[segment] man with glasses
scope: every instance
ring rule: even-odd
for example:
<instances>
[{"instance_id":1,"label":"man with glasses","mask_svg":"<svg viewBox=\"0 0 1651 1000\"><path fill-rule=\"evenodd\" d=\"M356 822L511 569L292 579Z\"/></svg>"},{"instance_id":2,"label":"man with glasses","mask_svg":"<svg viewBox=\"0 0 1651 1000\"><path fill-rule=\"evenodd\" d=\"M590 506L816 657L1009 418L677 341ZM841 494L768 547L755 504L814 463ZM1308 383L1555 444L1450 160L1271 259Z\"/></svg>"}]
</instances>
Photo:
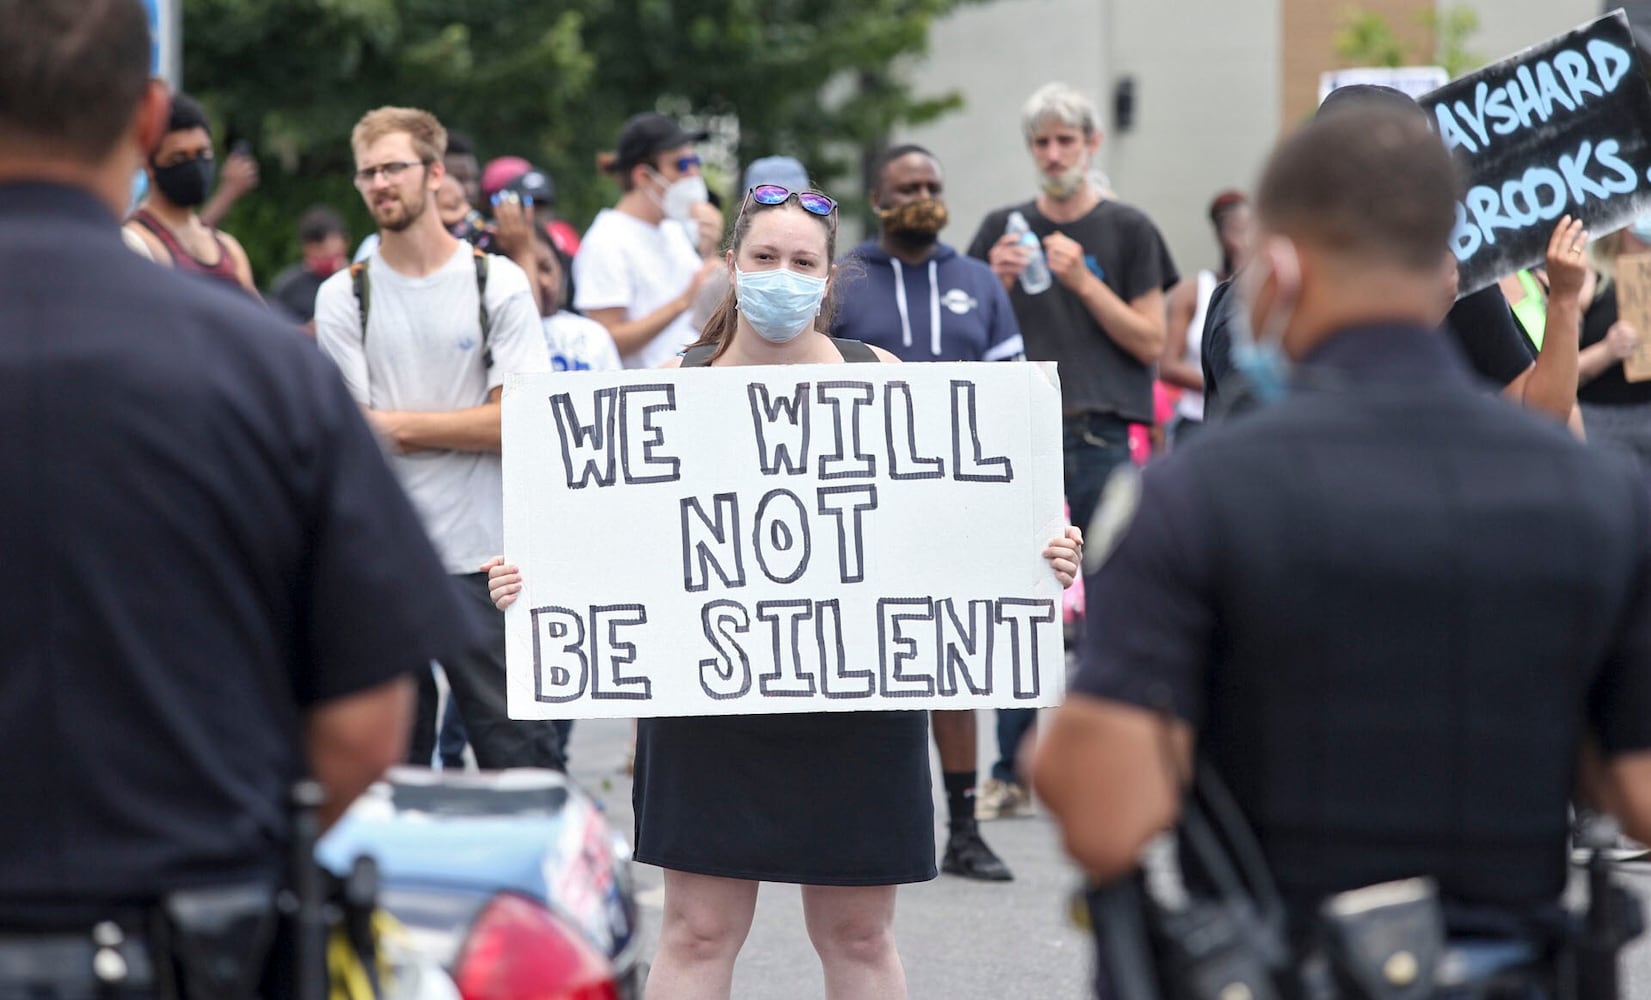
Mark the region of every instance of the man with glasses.
<instances>
[{"instance_id":1,"label":"man with glasses","mask_svg":"<svg viewBox=\"0 0 1651 1000\"><path fill-rule=\"evenodd\" d=\"M317 294L317 339L392 454L392 464L421 517L459 593L489 627L486 646L441 662L481 768L524 766L561 767L560 745L550 722L511 722L506 711L503 619L488 599L483 562L502 550L501 391L508 372L545 368L537 311L523 270L506 258L480 252L449 234L435 209L435 195L445 179L446 132L434 116L422 110L386 107L365 114L352 133L357 186L380 231L380 245L369 259L328 279ZM433 678L421 677L419 716L408 760L427 765L433 748L436 696Z\"/></svg>"},{"instance_id":2,"label":"man with glasses","mask_svg":"<svg viewBox=\"0 0 1651 1000\"><path fill-rule=\"evenodd\" d=\"M690 132L665 115L645 113L633 117L623 126L612 160L603 166L618 182L623 193L614 207L600 212L581 242L573 267L576 309L608 328L627 368L655 367L680 352L699 335L691 320L693 304L706 280L725 267L715 253L721 234L721 216L709 207L694 144L706 135Z\"/></svg>"}]
</instances>

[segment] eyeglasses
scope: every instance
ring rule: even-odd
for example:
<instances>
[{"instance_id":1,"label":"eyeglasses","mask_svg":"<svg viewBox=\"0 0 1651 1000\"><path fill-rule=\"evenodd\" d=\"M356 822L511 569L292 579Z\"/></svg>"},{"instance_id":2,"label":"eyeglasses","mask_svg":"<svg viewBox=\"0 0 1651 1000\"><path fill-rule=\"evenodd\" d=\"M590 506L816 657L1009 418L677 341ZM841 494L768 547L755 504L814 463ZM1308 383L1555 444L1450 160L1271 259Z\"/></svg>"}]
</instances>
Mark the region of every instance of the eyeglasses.
<instances>
[{"instance_id":1,"label":"eyeglasses","mask_svg":"<svg viewBox=\"0 0 1651 1000\"><path fill-rule=\"evenodd\" d=\"M696 154L689 154L678 158L674 162L675 168L678 173L685 173L702 165L702 161L700 156Z\"/></svg>"},{"instance_id":2,"label":"eyeglasses","mask_svg":"<svg viewBox=\"0 0 1651 1000\"><path fill-rule=\"evenodd\" d=\"M741 215L745 210L745 206L753 201L764 206L779 206L794 197L804 210L821 217L830 218L837 210L837 204L832 198L813 191L793 192L780 185L765 184L755 186L748 192L745 204L742 204Z\"/></svg>"},{"instance_id":3,"label":"eyeglasses","mask_svg":"<svg viewBox=\"0 0 1651 1000\"><path fill-rule=\"evenodd\" d=\"M357 186L365 188L373 184L381 173L388 181L394 182L408 169L418 166L427 166L433 161L425 160L413 160L411 161L393 161L378 166L361 169L354 174L354 180Z\"/></svg>"}]
</instances>

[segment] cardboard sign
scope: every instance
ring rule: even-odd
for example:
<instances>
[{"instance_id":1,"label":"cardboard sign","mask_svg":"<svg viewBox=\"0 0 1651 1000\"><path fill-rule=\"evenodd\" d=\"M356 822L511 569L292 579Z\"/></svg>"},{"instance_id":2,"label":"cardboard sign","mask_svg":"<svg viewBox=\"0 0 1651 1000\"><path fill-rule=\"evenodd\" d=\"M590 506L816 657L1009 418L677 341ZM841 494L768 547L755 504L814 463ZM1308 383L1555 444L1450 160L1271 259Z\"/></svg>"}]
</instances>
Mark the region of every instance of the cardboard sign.
<instances>
[{"instance_id":1,"label":"cardboard sign","mask_svg":"<svg viewBox=\"0 0 1651 1000\"><path fill-rule=\"evenodd\" d=\"M1416 66L1412 67L1362 67L1328 71L1321 74L1318 99L1321 104L1330 93L1342 87L1357 85L1383 86L1398 90L1413 98L1419 99L1449 82L1449 75L1444 68L1436 66Z\"/></svg>"},{"instance_id":2,"label":"cardboard sign","mask_svg":"<svg viewBox=\"0 0 1651 1000\"><path fill-rule=\"evenodd\" d=\"M1596 239L1631 222L1651 200L1651 95L1625 15L1619 10L1447 85L1422 100L1444 142L1466 165L1468 188L1458 207L1452 246L1460 265L1460 293L1474 292L1519 269L1540 264L1556 221L1566 214L1581 218Z\"/></svg>"},{"instance_id":3,"label":"cardboard sign","mask_svg":"<svg viewBox=\"0 0 1651 1000\"><path fill-rule=\"evenodd\" d=\"M1064 529L1059 386L1054 364L997 363L776 366L518 375L508 380L503 399L506 556L522 569L524 589L506 615L509 714L522 719L637 717L1051 705L1062 695L1065 673L1059 584L1041 552Z\"/></svg>"},{"instance_id":4,"label":"cardboard sign","mask_svg":"<svg viewBox=\"0 0 1651 1000\"><path fill-rule=\"evenodd\" d=\"M1616 258L1615 291L1619 312L1619 320L1632 326L1641 334L1641 340L1634 353L1622 361L1627 381L1636 382L1651 380L1651 254L1624 255Z\"/></svg>"}]
</instances>

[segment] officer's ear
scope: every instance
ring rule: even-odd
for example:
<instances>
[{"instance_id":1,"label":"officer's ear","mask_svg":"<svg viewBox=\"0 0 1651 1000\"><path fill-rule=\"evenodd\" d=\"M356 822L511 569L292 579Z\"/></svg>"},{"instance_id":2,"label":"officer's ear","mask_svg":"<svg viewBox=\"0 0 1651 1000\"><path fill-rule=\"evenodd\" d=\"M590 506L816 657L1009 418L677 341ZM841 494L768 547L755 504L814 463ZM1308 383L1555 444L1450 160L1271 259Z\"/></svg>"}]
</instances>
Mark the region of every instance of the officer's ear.
<instances>
[{"instance_id":1,"label":"officer's ear","mask_svg":"<svg viewBox=\"0 0 1651 1000\"><path fill-rule=\"evenodd\" d=\"M1274 302L1277 307L1288 310L1293 308L1300 301L1303 281L1300 253L1294 241L1287 236L1272 234L1262 239L1258 252L1274 282Z\"/></svg>"},{"instance_id":2,"label":"officer's ear","mask_svg":"<svg viewBox=\"0 0 1651 1000\"><path fill-rule=\"evenodd\" d=\"M136 114L136 140L142 152L145 162L151 161L167 133L171 110L172 98L166 82L157 78L151 78L140 98Z\"/></svg>"}]
</instances>

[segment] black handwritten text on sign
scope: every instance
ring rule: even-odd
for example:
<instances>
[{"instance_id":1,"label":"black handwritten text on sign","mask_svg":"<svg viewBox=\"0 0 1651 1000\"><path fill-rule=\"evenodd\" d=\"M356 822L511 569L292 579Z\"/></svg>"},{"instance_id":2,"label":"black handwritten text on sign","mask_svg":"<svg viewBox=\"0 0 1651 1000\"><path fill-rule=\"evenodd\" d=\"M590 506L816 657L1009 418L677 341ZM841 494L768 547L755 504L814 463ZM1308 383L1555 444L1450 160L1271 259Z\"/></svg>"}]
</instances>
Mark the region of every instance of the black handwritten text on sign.
<instances>
[{"instance_id":1,"label":"black handwritten text on sign","mask_svg":"<svg viewBox=\"0 0 1651 1000\"><path fill-rule=\"evenodd\" d=\"M1461 294L1476 291L1517 270L1541 262L1553 227L1564 214L1582 218L1593 236L1605 234L1629 223L1651 196L1651 96L1624 13L1618 11L1449 84L1422 99L1443 141L1467 167L1467 190L1458 207L1452 246L1459 263Z\"/></svg>"},{"instance_id":2,"label":"black handwritten text on sign","mask_svg":"<svg viewBox=\"0 0 1651 1000\"><path fill-rule=\"evenodd\" d=\"M1054 703L1062 686L1059 585L1040 552L1061 527L1060 389L1050 365L937 363L905 366L822 365L512 376L503 398L506 551L522 570L523 592L507 617L507 687L516 718L576 718L1025 706Z\"/></svg>"}]
</instances>

